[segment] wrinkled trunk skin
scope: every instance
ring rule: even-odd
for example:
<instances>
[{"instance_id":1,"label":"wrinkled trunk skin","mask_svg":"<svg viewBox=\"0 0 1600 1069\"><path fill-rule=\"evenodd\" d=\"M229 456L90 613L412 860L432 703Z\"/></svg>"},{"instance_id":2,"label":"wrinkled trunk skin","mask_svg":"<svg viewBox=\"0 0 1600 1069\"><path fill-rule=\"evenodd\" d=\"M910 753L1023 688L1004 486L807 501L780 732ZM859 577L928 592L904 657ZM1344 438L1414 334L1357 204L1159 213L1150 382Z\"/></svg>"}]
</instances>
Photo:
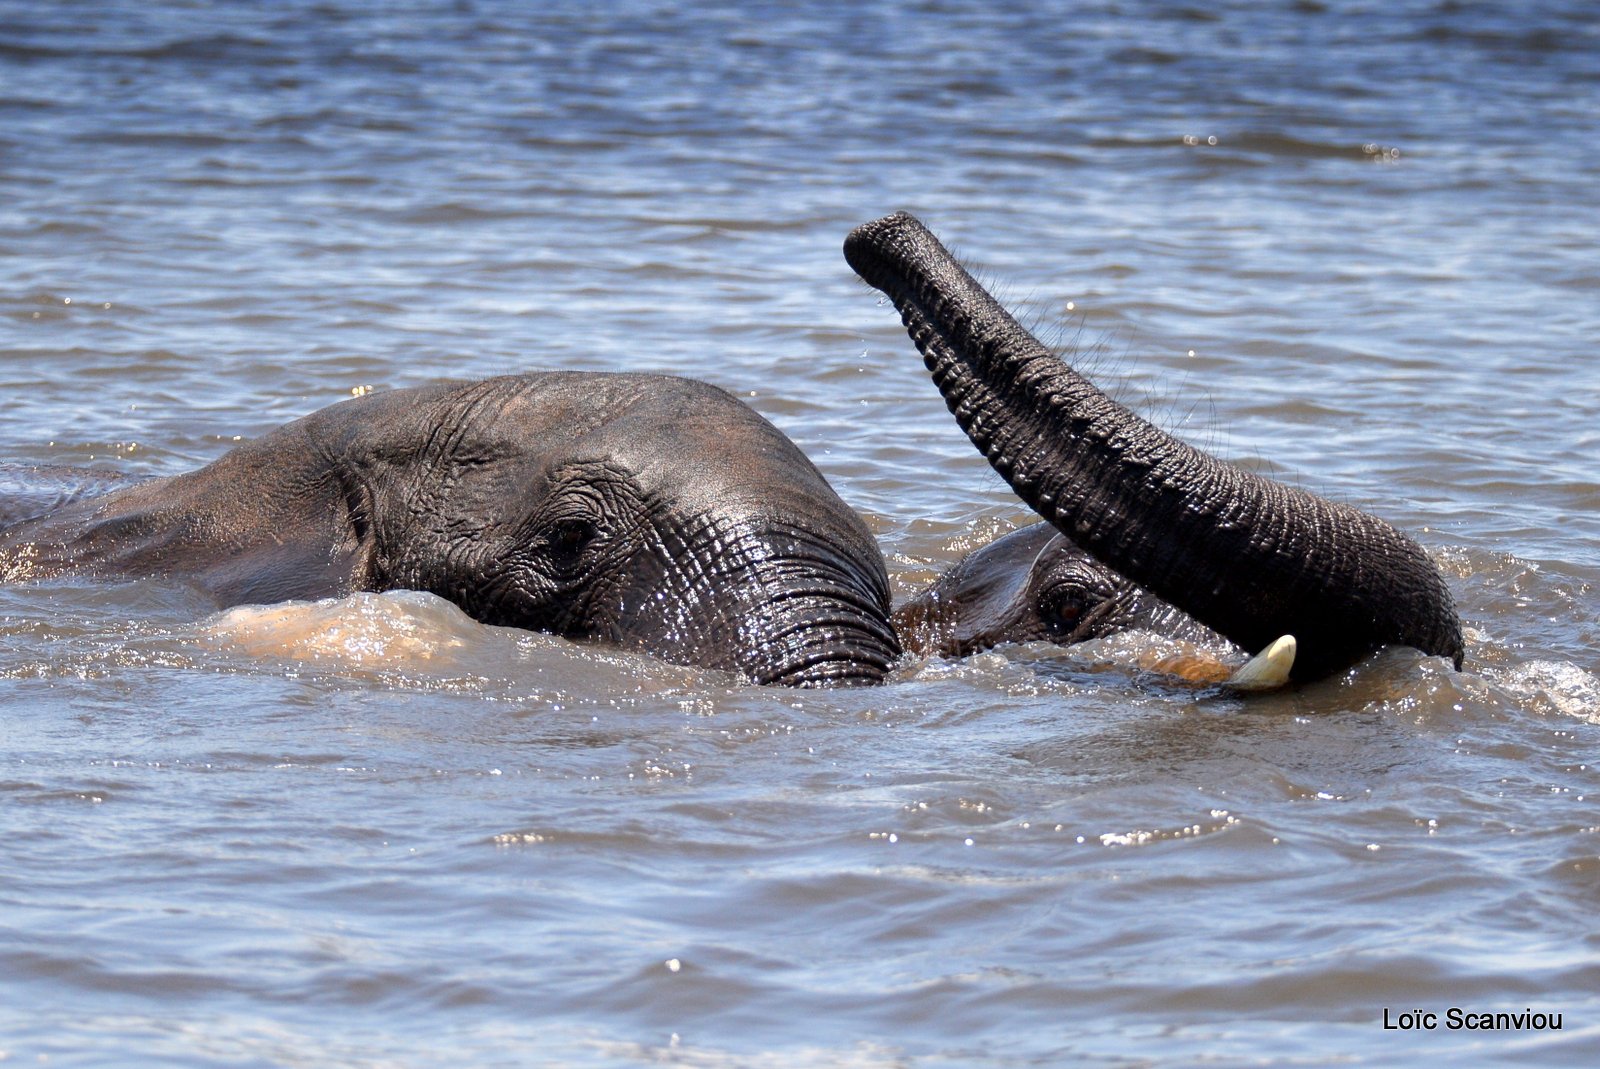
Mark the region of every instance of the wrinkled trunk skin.
<instances>
[{"instance_id":1,"label":"wrinkled trunk skin","mask_svg":"<svg viewBox=\"0 0 1600 1069\"><path fill-rule=\"evenodd\" d=\"M861 519L840 502L828 515L813 518L822 531L766 516L682 525L663 523L652 540L650 559L635 559L613 605L593 606L586 635L675 661L730 671L757 685L820 687L872 685L883 682L903 652L890 618L888 578L880 552ZM823 509L833 498L819 496L814 504Z\"/></svg>"},{"instance_id":2,"label":"wrinkled trunk skin","mask_svg":"<svg viewBox=\"0 0 1600 1069\"><path fill-rule=\"evenodd\" d=\"M902 654L899 638L886 616L887 597L869 604L842 586L827 588L808 578L803 589L755 607L742 628L741 662L735 667L756 684L808 687L831 687L881 684Z\"/></svg>"},{"instance_id":3,"label":"wrinkled trunk skin","mask_svg":"<svg viewBox=\"0 0 1600 1069\"><path fill-rule=\"evenodd\" d=\"M1235 468L1177 440L1115 403L1027 332L962 269L931 233L910 215L899 213L859 227L845 241L845 258L864 279L891 297L953 414L994 468L1036 512L1104 563L1185 611L1253 654L1284 633L1295 635L1300 646L1293 676L1302 680L1325 676L1388 644L1406 645L1462 664L1463 640L1453 600L1438 570L1418 544L1376 517Z\"/></svg>"}]
</instances>

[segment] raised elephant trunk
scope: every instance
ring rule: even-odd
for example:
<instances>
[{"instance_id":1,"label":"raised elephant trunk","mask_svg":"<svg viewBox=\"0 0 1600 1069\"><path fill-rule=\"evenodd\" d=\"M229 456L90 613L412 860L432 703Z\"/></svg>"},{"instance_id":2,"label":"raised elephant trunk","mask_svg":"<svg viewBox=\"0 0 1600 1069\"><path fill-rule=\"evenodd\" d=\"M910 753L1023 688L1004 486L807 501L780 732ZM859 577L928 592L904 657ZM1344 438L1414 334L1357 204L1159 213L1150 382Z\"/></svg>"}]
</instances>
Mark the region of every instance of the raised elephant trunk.
<instances>
[{"instance_id":1,"label":"raised elephant trunk","mask_svg":"<svg viewBox=\"0 0 1600 1069\"><path fill-rule=\"evenodd\" d=\"M845 241L845 258L863 278L892 298L956 420L996 470L1031 507L1095 557L1253 653L1285 633L1300 642L1294 677L1307 680L1341 669L1383 645L1400 644L1450 658L1459 668L1463 654L1462 634L1450 593L1436 567L1416 543L1377 517L1232 467L1170 436L1113 401L1019 325L914 217L901 212L856 228Z\"/></svg>"}]
</instances>

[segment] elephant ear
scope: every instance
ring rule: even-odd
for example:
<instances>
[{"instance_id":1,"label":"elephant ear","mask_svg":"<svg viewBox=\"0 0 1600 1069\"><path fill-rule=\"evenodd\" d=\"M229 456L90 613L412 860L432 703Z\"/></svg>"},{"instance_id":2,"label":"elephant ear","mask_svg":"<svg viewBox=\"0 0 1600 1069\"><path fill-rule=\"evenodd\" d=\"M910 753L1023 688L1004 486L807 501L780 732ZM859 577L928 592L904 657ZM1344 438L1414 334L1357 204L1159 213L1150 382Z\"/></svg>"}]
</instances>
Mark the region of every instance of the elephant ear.
<instances>
[{"instance_id":1,"label":"elephant ear","mask_svg":"<svg viewBox=\"0 0 1600 1069\"><path fill-rule=\"evenodd\" d=\"M856 228L845 241L845 258L864 279L890 296L956 420L996 470L1034 510L1098 559L1254 653L1283 635L1298 639L1293 678L1311 679L1339 670L1385 644L1409 645L1461 665L1464 641L1451 596L1436 566L1418 544L1374 516L1235 468L1170 436L1111 400L1019 325L914 217L901 212Z\"/></svg>"},{"instance_id":2,"label":"elephant ear","mask_svg":"<svg viewBox=\"0 0 1600 1069\"><path fill-rule=\"evenodd\" d=\"M223 605L320 598L348 593L362 585L372 548L337 465L309 444L301 424L292 424L235 449L204 468L186 474L134 483L97 496L71 495L49 509L4 531L5 542L28 546L29 578L70 572L117 576L182 576L207 590Z\"/></svg>"}]
</instances>

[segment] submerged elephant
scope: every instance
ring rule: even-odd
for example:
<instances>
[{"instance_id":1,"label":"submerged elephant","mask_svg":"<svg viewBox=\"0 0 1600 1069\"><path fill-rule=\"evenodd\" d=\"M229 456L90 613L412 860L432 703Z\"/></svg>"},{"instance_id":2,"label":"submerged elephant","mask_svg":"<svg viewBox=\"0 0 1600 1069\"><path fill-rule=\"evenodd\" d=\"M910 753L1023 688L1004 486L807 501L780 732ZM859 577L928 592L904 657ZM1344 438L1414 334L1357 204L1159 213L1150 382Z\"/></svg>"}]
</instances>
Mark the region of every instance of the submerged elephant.
<instances>
[{"instance_id":1,"label":"submerged elephant","mask_svg":"<svg viewBox=\"0 0 1600 1069\"><path fill-rule=\"evenodd\" d=\"M889 620L888 581L872 535L789 439L745 405L716 387L685 379L640 374L548 373L390 391L337 403L239 447L204 468L70 502L0 531L0 577L15 579L71 574L183 577L199 584L224 605L328 597L363 590L418 589L449 599L478 620L642 650L672 661L734 671L755 682L806 685L878 681L902 652Z\"/></svg>"},{"instance_id":2,"label":"submerged elephant","mask_svg":"<svg viewBox=\"0 0 1600 1069\"><path fill-rule=\"evenodd\" d=\"M187 577L227 605L334 596L360 590L421 589L445 597L479 620L638 649L676 662L730 670L757 683L820 685L880 682L903 651L957 655L1000 642L1045 639L1067 643L1136 626L1172 632L1209 626L1252 653L1284 633L1300 636L1299 678L1324 674L1392 642L1461 660L1461 634L1447 588L1421 548L1378 519L1234 469L1168 437L1109 401L1020 328L913 218L902 213L856 229L845 243L850 265L894 300L957 419L994 466L1047 521L978 551L891 618L884 561L865 526L785 435L729 394L694 380L637 374L547 373L393 391L335 404L236 449L199 471L65 500L28 518L0 512L0 581L71 575Z\"/></svg>"}]
</instances>

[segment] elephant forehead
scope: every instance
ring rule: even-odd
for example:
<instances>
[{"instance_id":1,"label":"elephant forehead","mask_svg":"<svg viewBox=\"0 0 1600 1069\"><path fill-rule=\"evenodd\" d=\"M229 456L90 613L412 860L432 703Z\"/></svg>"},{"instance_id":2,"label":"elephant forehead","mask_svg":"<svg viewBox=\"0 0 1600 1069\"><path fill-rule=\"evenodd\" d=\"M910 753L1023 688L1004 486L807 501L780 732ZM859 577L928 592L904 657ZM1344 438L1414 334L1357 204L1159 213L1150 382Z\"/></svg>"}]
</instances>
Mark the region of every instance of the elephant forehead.
<instances>
[{"instance_id":1,"label":"elephant forehead","mask_svg":"<svg viewBox=\"0 0 1600 1069\"><path fill-rule=\"evenodd\" d=\"M699 381L663 376L598 373L533 377L525 381L512 399L499 407L485 430L495 437L523 443L520 447L554 462L592 461L630 472L642 490L672 501L689 510L783 511L796 495L809 500L834 498L825 481L799 449L771 423L727 392Z\"/></svg>"},{"instance_id":2,"label":"elephant forehead","mask_svg":"<svg viewBox=\"0 0 1600 1069\"><path fill-rule=\"evenodd\" d=\"M701 442L711 443L731 437L738 441L770 435L787 442L778 431L745 404L719 388L694 380L668 376L616 373L548 373L470 384L450 399L460 421L481 424L485 431L526 435L530 441L588 440L604 443L620 452L634 442L643 447L688 449Z\"/></svg>"}]
</instances>

